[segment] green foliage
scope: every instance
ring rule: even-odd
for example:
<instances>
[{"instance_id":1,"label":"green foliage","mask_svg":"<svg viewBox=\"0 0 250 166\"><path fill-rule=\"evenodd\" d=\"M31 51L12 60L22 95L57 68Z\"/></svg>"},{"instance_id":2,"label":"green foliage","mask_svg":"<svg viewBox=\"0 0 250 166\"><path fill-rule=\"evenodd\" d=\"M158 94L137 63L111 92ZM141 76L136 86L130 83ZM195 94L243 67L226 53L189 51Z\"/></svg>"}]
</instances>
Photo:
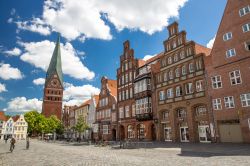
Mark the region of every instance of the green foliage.
<instances>
[{"instance_id":1,"label":"green foliage","mask_svg":"<svg viewBox=\"0 0 250 166\"><path fill-rule=\"evenodd\" d=\"M75 130L80 134L89 128L89 127L83 118L84 117L79 117L77 121L77 123L74 127Z\"/></svg>"},{"instance_id":2,"label":"green foliage","mask_svg":"<svg viewBox=\"0 0 250 166\"><path fill-rule=\"evenodd\" d=\"M63 126L61 122L56 116L52 116L48 118L41 114L36 111L31 111L29 112L28 112L24 115L25 119L28 124L28 133L31 134L32 134L51 133L56 132L59 134L62 134L63 132Z\"/></svg>"}]
</instances>

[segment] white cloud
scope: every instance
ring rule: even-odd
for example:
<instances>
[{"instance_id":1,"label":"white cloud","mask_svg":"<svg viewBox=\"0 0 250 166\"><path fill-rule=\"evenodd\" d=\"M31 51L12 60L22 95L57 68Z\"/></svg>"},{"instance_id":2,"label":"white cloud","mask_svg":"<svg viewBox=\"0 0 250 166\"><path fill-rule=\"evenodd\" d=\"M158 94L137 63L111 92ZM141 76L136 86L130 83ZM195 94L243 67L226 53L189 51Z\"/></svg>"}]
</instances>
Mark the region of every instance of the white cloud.
<instances>
[{"instance_id":1,"label":"white cloud","mask_svg":"<svg viewBox=\"0 0 250 166\"><path fill-rule=\"evenodd\" d=\"M40 18L33 18L33 20L29 21L18 21L14 23L16 23L19 30L28 30L30 31L39 33L43 35L47 35L51 34L51 30L49 26L44 23Z\"/></svg>"},{"instance_id":2,"label":"white cloud","mask_svg":"<svg viewBox=\"0 0 250 166\"><path fill-rule=\"evenodd\" d=\"M10 14L13 15L17 12L16 11L15 8L12 8Z\"/></svg>"},{"instance_id":3,"label":"white cloud","mask_svg":"<svg viewBox=\"0 0 250 166\"><path fill-rule=\"evenodd\" d=\"M19 23L19 28L27 30L36 31L33 29L42 29L48 33L52 31L60 32L62 36L70 40L78 39L84 42L85 38L95 38L107 40L113 39L110 33L110 27L106 25L102 18L107 19L115 25L116 29L121 30L125 28L136 30L140 30L149 34L153 34L154 32L162 30L164 26L168 25L168 20L172 17L179 17L179 10L188 0L138 0L88 0L45 0L43 8L43 13L41 18L36 18L28 22L23 22ZM39 19L39 23L35 21ZM31 28L31 24L34 28Z\"/></svg>"},{"instance_id":4,"label":"white cloud","mask_svg":"<svg viewBox=\"0 0 250 166\"><path fill-rule=\"evenodd\" d=\"M19 42L20 45L24 47L24 53L20 56L21 60L22 60L31 64L38 68L40 68L46 71L49 65L52 54L55 47L55 43L47 40L43 40L45 41L37 42L31 42L29 43ZM63 73L77 79L85 79L90 80L94 78L95 74L95 73L91 71L83 64L78 56L76 51L70 43L68 43L64 44L66 45L62 44L61 45L62 67Z\"/></svg>"},{"instance_id":5,"label":"white cloud","mask_svg":"<svg viewBox=\"0 0 250 166\"><path fill-rule=\"evenodd\" d=\"M210 40L207 44L207 48L208 48L212 49L216 36Z\"/></svg>"},{"instance_id":6,"label":"white cloud","mask_svg":"<svg viewBox=\"0 0 250 166\"><path fill-rule=\"evenodd\" d=\"M64 94L64 104L69 105L78 105L82 103L86 100L91 98L92 94L93 95L99 94L100 90L97 88L91 85L74 86L74 85L67 83L67 87L65 87Z\"/></svg>"},{"instance_id":7,"label":"white cloud","mask_svg":"<svg viewBox=\"0 0 250 166\"><path fill-rule=\"evenodd\" d=\"M36 78L38 79L34 79L33 82L35 85L44 85L45 81L45 79L43 78Z\"/></svg>"},{"instance_id":8,"label":"white cloud","mask_svg":"<svg viewBox=\"0 0 250 166\"><path fill-rule=\"evenodd\" d=\"M145 61L146 61L151 58L157 55L158 54L153 54L155 55L145 55L143 59Z\"/></svg>"},{"instance_id":9,"label":"white cloud","mask_svg":"<svg viewBox=\"0 0 250 166\"><path fill-rule=\"evenodd\" d=\"M3 52L6 54L12 56L19 56L21 54L21 50L18 48L16 47L11 50L5 51Z\"/></svg>"},{"instance_id":10,"label":"white cloud","mask_svg":"<svg viewBox=\"0 0 250 166\"><path fill-rule=\"evenodd\" d=\"M0 94L2 92L6 92L7 90L5 84L1 84L0 82Z\"/></svg>"},{"instance_id":11,"label":"white cloud","mask_svg":"<svg viewBox=\"0 0 250 166\"><path fill-rule=\"evenodd\" d=\"M5 108L6 111L13 112L27 112L33 110L38 110L36 111L41 112L42 108L42 101L41 101L36 98L30 99L26 99L26 97L18 97L11 99L11 101L7 103L7 108Z\"/></svg>"},{"instance_id":12,"label":"white cloud","mask_svg":"<svg viewBox=\"0 0 250 166\"><path fill-rule=\"evenodd\" d=\"M20 70L17 68L11 67L10 64L5 64L1 63L3 64L0 63L0 78L5 79L3 80L18 79L22 79L24 77Z\"/></svg>"}]
</instances>

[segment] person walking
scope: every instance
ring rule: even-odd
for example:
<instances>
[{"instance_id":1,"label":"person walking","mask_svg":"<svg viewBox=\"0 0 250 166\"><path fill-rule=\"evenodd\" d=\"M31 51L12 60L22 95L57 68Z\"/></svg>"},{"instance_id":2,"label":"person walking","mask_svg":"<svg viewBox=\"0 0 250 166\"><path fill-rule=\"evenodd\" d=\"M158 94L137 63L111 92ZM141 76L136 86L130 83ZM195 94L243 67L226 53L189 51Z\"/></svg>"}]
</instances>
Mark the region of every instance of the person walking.
<instances>
[{"instance_id":1,"label":"person walking","mask_svg":"<svg viewBox=\"0 0 250 166\"><path fill-rule=\"evenodd\" d=\"M30 141L28 136L26 139L26 149L28 150L29 149Z\"/></svg>"},{"instance_id":2,"label":"person walking","mask_svg":"<svg viewBox=\"0 0 250 166\"><path fill-rule=\"evenodd\" d=\"M6 144L8 140L8 139L7 135L4 139L5 141Z\"/></svg>"},{"instance_id":3,"label":"person walking","mask_svg":"<svg viewBox=\"0 0 250 166\"><path fill-rule=\"evenodd\" d=\"M10 151L12 152L14 150L15 146L16 140L12 137L10 141Z\"/></svg>"}]
</instances>

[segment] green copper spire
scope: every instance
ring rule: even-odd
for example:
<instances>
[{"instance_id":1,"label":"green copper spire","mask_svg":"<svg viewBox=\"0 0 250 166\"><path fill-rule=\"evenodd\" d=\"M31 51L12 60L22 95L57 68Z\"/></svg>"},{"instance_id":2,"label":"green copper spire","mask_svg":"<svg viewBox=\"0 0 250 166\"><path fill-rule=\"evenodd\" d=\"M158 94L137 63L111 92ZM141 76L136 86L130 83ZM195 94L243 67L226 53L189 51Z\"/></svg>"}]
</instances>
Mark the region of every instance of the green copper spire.
<instances>
[{"instance_id":1,"label":"green copper spire","mask_svg":"<svg viewBox=\"0 0 250 166\"><path fill-rule=\"evenodd\" d=\"M57 74L61 83L62 86L63 84L63 79L61 60L60 43L60 35L58 35L58 37L56 45L51 59L50 64L47 71L46 78L46 84L54 74Z\"/></svg>"}]
</instances>

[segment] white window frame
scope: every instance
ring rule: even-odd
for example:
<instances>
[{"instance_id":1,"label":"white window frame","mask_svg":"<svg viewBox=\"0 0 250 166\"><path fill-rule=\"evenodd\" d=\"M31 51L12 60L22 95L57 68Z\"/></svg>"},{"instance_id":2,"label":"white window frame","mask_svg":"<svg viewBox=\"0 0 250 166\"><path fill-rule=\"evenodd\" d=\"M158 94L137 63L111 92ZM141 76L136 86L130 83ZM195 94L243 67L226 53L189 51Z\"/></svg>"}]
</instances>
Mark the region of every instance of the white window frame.
<instances>
[{"instance_id":1,"label":"white window frame","mask_svg":"<svg viewBox=\"0 0 250 166\"><path fill-rule=\"evenodd\" d=\"M229 74L231 85L235 85L242 84L241 73L240 75L240 70L234 70L236 71L229 72ZM232 75L233 73L233 77Z\"/></svg>"},{"instance_id":2,"label":"white window frame","mask_svg":"<svg viewBox=\"0 0 250 166\"><path fill-rule=\"evenodd\" d=\"M185 85L186 94L188 95L193 93L193 83L191 82L187 83Z\"/></svg>"},{"instance_id":3,"label":"white window frame","mask_svg":"<svg viewBox=\"0 0 250 166\"><path fill-rule=\"evenodd\" d=\"M164 101L165 99L165 90L164 92L163 90L159 92L159 101Z\"/></svg>"},{"instance_id":4,"label":"white window frame","mask_svg":"<svg viewBox=\"0 0 250 166\"><path fill-rule=\"evenodd\" d=\"M201 92L205 90L204 87L204 80L199 80L197 81L196 82L196 92Z\"/></svg>"},{"instance_id":5,"label":"white window frame","mask_svg":"<svg viewBox=\"0 0 250 166\"><path fill-rule=\"evenodd\" d=\"M250 31L250 23L246 23L248 24L244 24L242 27L243 32L245 33Z\"/></svg>"},{"instance_id":6,"label":"white window frame","mask_svg":"<svg viewBox=\"0 0 250 166\"><path fill-rule=\"evenodd\" d=\"M180 68L179 67L175 69L175 74L176 78L180 77Z\"/></svg>"},{"instance_id":7,"label":"white window frame","mask_svg":"<svg viewBox=\"0 0 250 166\"><path fill-rule=\"evenodd\" d=\"M130 117L130 112L129 105L127 106L125 106L125 116L126 118Z\"/></svg>"},{"instance_id":8,"label":"white window frame","mask_svg":"<svg viewBox=\"0 0 250 166\"><path fill-rule=\"evenodd\" d=\"M236 52L235 48L233 48L226 51L226 57L229 58L236 56Z\"/></svg>"},{"instance_id":9,"label":"white window frame","mask_svg":"<svg viewBox=\"0 0 250 166\"><path fill-rule=\"evenodd\" d=\"M232 96L226 96L228 97L224 97L224 101L225 107L226 109L235 108L234 97Z\"/></svg>"},{"instance_id":10,"label":"white window frame","mask_svg":"<svg viewBox=\"0 0 250 166\"><path fill-rule=\"evenodd\" d=\"M168 57L168 64L172 64L172 57Z\"/></svg>"},{"instance_id":11,"label":"white window frame","mask_svg":"<svg viewBox=\"0 0 250 166\"><path fill-rule=\"evenodd\" d=\"M189 73L193 73L194 71L194 63L192 62L193 63L189 63Z\"/></svg>"},{"instance_id":12,"label":"white window frame","mask_svg":"<svg viewBox=\"0 0 250 166\"><path fill-rule=\"evenodd\" d=\"M250 5L246 6L240 9L239 12L240 17L242 17L249 13L250 13L250 6L248 6Z\"/></svg>"},{"instance_id":13,"label":"white window frame","mask_svg":"<svg viewBox=\"0 0 250 166\"><path fill-rule=\"evenodd\" d=\"M228 41L228 40L232 39L233 35L232 37L232 32L227 32L227 33L223 35L223 39L224 41Z\"/></svg>"},{"instance_id":14,"label":"white window frame","mask_svg":"<svg viewBox=\"0 0 250 166\"><path fill-rule=\"evenodd\" d=\"M176 97L180 97L182 95L181 90L182 92L181 86L177 86L176 89Z\"/></svg>"},{"instance_id":15,"label":"white window frame","mask_svg":"<svg viewBox=\"0 0 250 166\"><path fill-rule=\"evenodd\" d=\"M173 98L174 97L173 88L169 88L168 90L167 88L167 98Z\"/></svg>"},{"instance_id":16,"label":"white window frame","mask_svg":"<svg viewBox=\"0 0 250 166\"><path fill-rule=\"evenodd\" d=\"M250 107L250 93L245 93L247 94L241 94L240 96L242 107Z\"/></svg>"},{"instance_id":17,"label":"white window frame","mask_svg":"<svg viewBox=\"0 0 250 166\"><path fill-rule=\"evenodd\" d=\"M217 89L222 88L222 80L220 75L216 75L216 76L211 77L212 87L213 89Z\"/></svg>"},{"instance_id":18,"label":"white window frame","mask_svg":"<svg viewBox=\"0 0 250 166\"><path fill-rule=\"evenodd\" d=\"M169 78L170 80L174 79L173 70L170 70L169 73Z\"/></svg>"},{"instance_id":19,"label":"white window frame","mask_svg":"<svg viewBox=\"0 0 250 166\"><path fill-rule=\"evenodd\" d=\"M122 119L124 118L124 109L125 108L121 107L119 109L119 118Z\"/></svg>"},{"instance_id":20,"label":"white window frame","mask_svg":"<svg viewBox=\"0 0 250 166\"><path fill-rule=\"evenodd\" d=\"M221 98L216 98L218 99L213 99L212 101L213 105L213 109L216 110L221 110L222 108Z\"/></svg>"},{"instance_id":21,"label":"white window frame","mask_svg":"<svg viewBox=\"0 0 250 166\"><path fill-rule=\"evenodd\" d=\"M104 125L102 126L103 128L103 134L109 134L109 125Z\"/></svg>"}]
</instances>

